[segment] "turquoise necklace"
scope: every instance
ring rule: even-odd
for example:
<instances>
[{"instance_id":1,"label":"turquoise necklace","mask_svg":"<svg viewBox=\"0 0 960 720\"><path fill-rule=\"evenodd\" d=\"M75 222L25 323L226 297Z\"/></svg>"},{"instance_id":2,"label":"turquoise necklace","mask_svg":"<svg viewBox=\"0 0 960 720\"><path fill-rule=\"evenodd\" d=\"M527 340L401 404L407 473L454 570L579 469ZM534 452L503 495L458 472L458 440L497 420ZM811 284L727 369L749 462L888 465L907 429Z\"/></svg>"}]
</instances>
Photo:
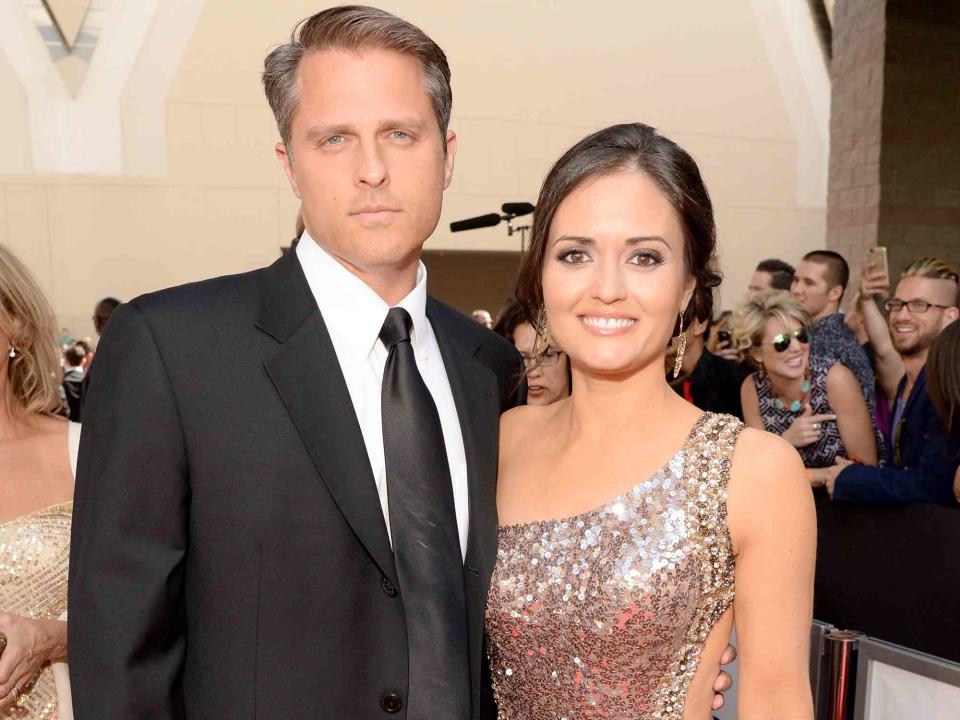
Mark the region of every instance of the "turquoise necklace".
<instances>
[{"instance_id":1,"label":"turquoise necklace","mask_svg":"<svg viewBox=\"0 0 960 720\"><path fill-rule=\"evenodd\" d=\"M794 413L799 412L803 407L809 395L810 387L810 382L808 378L804 378L801 385L801 390L804 394L803 399L793 401L789 406L789 410ZM777 410L783 410L788 407L780 398L775 396L774 403Z\"/></svg>"}]
</instances>

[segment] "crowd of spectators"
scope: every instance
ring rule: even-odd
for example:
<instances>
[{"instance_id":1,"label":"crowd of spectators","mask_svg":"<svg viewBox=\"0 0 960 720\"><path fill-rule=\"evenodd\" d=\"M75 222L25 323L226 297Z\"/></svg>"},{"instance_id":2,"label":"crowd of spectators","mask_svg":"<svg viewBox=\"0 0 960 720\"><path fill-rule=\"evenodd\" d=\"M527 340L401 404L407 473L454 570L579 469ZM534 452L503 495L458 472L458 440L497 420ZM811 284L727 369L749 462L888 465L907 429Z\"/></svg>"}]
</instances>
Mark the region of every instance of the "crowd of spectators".
<instances>
[{"instance_id":1,"label":"crowd of spectators","mask_svg":"<svg viewBox=\"0 0 960 720\"><path fill-rule=\"evenodd\" d=\"M956 268L944 260L926 257L908 264L895 287L880 253L871 253L847 312L841 310L851 279L849 264L838 252L819 250L805 254L795 266L778 258L762 260L749 280L746 296L736 309L713 316L713 308L706 308L685 331L682 356L676 365L678 347L674 346L664 368L676 392L704 411L729 413L756 427L779 435L796 447L806 465L811 486L824 488L834 500L892 503L927 502L960 503L960 322L960 279ZM571 393L569 360L547 335L537 332L537 320L525 318L513 300L501 312L493 329L513 342L524 357L531 402L552 403Z\"/></svg>"}]
</instances>

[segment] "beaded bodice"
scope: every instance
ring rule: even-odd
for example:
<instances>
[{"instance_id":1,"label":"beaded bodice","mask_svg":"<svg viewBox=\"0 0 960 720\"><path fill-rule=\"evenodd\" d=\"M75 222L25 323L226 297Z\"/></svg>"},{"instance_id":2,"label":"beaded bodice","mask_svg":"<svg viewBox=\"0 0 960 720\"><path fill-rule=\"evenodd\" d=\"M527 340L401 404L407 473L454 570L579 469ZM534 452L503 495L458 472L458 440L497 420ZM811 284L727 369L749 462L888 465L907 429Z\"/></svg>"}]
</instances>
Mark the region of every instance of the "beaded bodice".
<instances>
[{"instance_id":1,"label":"beaded bodice","mask_svg":"<svg viewBox=\"0 0 960 720\"><path fill-rule=\"evenodd\" d=\"M492 675L501 720L578 720L582 718L655 719L682 718L686 694L710 630L731 603L734 595L734 560L726 524L726 489L734 444L743 424L732 416L705 414L699 419L683 448L653 476L596 509L573 517L501 527L497 562L492 577L486 617Z\"/></svg>"},{"instance_id":2,"label":"beaded bodice","mask_svg":"<svg viewBox=\"0 0 960 720\"><path fill-rule=\"evenodd\" d=\"M67 607L67 581L72 503L67 502L42 509L0 524L0 610L35 619L58 619ZM22 713L16 716L39 720L58 718L57 694L52 669L47 666L21 704Z\"/></svg>"}]
</instances>

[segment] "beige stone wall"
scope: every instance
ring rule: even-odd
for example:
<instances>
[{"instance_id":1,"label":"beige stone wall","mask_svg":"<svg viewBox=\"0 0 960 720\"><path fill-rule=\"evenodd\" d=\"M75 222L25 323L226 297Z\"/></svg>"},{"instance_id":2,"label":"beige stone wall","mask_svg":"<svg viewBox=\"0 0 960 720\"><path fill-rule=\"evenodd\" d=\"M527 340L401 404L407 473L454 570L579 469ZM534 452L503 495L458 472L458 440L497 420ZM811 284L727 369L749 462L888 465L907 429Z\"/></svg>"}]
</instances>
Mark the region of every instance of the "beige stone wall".
<instances>
[{"instance_id":1,"label":"beige stone wall","mask_svg":"<svg viewBox=\"0 0 960 720\"><path fill-rule=\"evenodd\" d=\"M728 279L722 298L729 307L739 297L755 262L770 255L795 260L806 251L824 245L829 87L813 28L802 0L740 0L662 3L602 0L588 5L570 0L481 1L397 0L382 5L420 25L447 50L454 73L454 119L461 143L454 183L446 195L443 219L428 249L508 250L519 246L503 227L451 235L449 221L493 211L504 201L534 200L542 176L563 150L586 133L612 122L640 120L658 127L697 157L716 203L723 267ZM107 18L85 82L76 98L50 89L54 81L30 28L0 16L0 240L12 247L39 276L62 320L76 334L89 334L91 309L97 298L110 293L126 298L168 285L269 264L291 237L297 205L272 154L276 131L257 77L267 50L285 39L295 21L324 5L313 1L239 2L232 0L110 0L110 11L126 10L123 22Z\"/></svg>"}]
</instances>

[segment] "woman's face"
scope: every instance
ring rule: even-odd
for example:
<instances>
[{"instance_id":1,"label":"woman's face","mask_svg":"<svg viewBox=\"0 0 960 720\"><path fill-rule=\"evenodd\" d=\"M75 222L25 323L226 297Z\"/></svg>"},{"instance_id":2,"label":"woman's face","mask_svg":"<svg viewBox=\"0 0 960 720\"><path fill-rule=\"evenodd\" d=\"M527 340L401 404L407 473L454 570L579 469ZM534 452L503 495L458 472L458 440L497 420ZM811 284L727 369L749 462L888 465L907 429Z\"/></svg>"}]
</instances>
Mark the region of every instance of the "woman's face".
<instances>
[{"instance_id":1,"label":"woman's face","mask_svg":"<svg viewBox=\"0 0 960 720\"><path fill-rule=\"evenodd\" d=\"M520 323L514 331L514 344L523 356L525 365L529 369L527 376L528 389L527 402L532 405L547 405L569 396L569 384L566 355L553 345L546 349L543 363L535 368L534 361L536 346L536 333L529 323Z\"/></svg>"},{"instance_id":2,"label":"woman's face","mask_svg":"<svg viewBox=\"0 0 960 720\"><path fill-rule=\"evenodd\" d=\"M557 208L549 233L542 274L544 304L551 332L558 346L563 347L574 367L593 375L623 375L654 365L661 378L664 356L680 311L687 306L695 284L685 267L683 230L677 212L652 180L636 171L622 171L589 180L569 194Z\"/></svg>"},{"instance_id":3,"label":"woman's face","mask_svg":"<svg viewBox=\"0 0 960 720\"><path fill-rule=\"evenodd\" d=\"M786 325L780 318L770 317L765 323L763 339L759 348L755 348L754 358L759 359L769 374L789 380L802 378L806 375L809 358L809 344L801 342L792 334L803 326L799 320L790 318ZM784 351L777 351L775 344L779 339L781 343L789 338L789 344Z\"/></svg>"}]
</instances>

